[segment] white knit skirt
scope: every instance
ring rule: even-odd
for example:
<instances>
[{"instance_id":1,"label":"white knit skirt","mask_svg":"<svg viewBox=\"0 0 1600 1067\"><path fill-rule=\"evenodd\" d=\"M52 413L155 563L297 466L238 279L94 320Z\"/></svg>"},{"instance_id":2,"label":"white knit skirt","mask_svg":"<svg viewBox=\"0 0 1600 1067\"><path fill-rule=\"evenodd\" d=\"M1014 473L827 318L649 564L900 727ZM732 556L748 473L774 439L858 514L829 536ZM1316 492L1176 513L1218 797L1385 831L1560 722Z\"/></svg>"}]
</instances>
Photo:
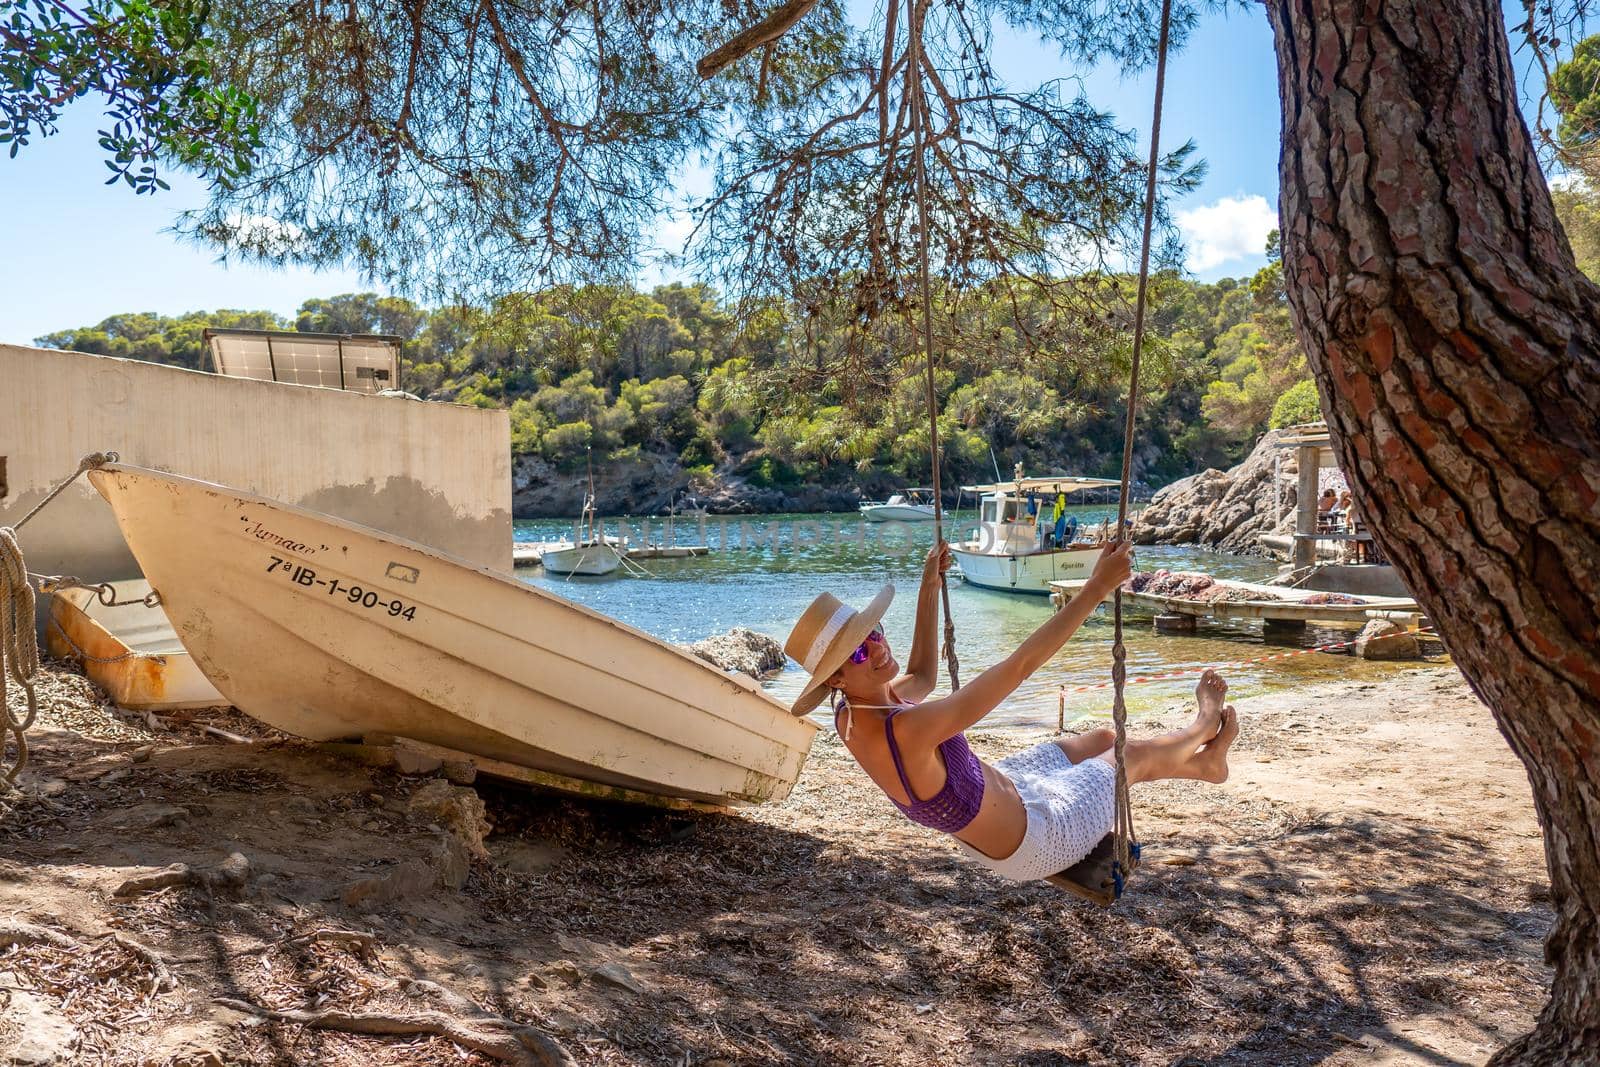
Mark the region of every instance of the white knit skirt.
<instances>
[{"instance_id":1,"label":"white knit skirt","mask_svg":"<svg viewBox=\"0 0 1600 1067\"><path fill-rule=\"evenodd\" d=\"M956 841L971 857L1006 878L1022 881L1041 880L1081 861L1112 828L1114 820L1115 770L1107 761L1096 758L1074 765L1057 743L1045 742L995 762L994 767L1014 783L1026 811L1026 827L1023 840L1010 856L998 859L986 855L963 842Z\"/></svg>"}]
</instances>

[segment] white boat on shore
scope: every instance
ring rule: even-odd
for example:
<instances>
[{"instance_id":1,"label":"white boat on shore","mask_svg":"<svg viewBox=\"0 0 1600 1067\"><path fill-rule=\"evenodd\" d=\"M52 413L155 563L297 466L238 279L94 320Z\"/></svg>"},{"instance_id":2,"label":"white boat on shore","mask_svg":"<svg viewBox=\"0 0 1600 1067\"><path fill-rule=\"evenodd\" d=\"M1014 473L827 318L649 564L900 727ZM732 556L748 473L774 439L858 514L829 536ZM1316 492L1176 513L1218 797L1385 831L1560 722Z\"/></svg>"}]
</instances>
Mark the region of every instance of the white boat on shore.
<instances>
[{"instance_id":1,"label":"white boat on shore","mask_svg":"<svg viewBox=\"0 0 1600 1067\"><path fill-rule=\"evenodd\" d=\"M806 758L818 726L790 711L746 676L725 673L656 638L513 578L367 527L227 487L128 465L109 465L90 474L183 643L218 690L239 709L279 729L315 740L336 740L384 733L546 774L580 792L630 791L628 798L675 798L716 805L757 803L787 796Z\"/></svg>"},{"instance_id":2,"label":"white boat on shore","mask_svg":"<svg viewBox=\"0 0 1600 1067\"><path fill-rule=\"evenodd\" d=\"M932 490L927 488L913 488L889 496L885 502L863 501L858 506L859 513L866 522L930 522L934 520L935 513L932 501Z\"/></svg>"},{"instance_id":3,"label":"white boat on shore","mask_svg":"<svg viewBox=\"0 0 1600 1067\"><path fill-rule=\"evenodd\" d=\"M1055 525L1044 519L1057 497L1069 497L1085 490L1120 486L1118 481L1072 477L1023 478L1019 475L1013 482L962 487L981 499L976 536L950 547L966 583L1000 591L1049 596L1052 582L1087 579L1100 555L1100 540L1081 538L1075 522L1062 522L1059 538Z\"/></svg>"}]
</instances>

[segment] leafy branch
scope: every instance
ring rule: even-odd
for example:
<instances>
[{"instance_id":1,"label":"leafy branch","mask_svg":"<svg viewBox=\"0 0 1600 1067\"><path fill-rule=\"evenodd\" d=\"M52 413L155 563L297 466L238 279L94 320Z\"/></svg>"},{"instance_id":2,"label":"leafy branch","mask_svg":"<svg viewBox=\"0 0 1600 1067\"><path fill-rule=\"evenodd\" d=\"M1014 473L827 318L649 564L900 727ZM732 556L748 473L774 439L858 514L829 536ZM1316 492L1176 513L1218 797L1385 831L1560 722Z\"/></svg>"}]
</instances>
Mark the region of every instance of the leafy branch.
<instances>
[{"instance_id":1,"label":"leafy branch","mask_svg":"<svg viewBox=\"0 0 1600 1067\"><path fill-rule=\"evenodd\" d=\"M110 128L99 130L99 145L107 153L108 185L122 180L137 193L151 193L169 186L158 174L158 164L171 161L225 183L249 173L261 138L255 103L247 93L216 79L210 56L215 42L205 35L211 0L93 0L79 10L57 0L6 0L0 7L0 140L12 158L38 137L57 133L60 111L72 101L97 93L104 99Z\"/></svg>"}]
</instances>

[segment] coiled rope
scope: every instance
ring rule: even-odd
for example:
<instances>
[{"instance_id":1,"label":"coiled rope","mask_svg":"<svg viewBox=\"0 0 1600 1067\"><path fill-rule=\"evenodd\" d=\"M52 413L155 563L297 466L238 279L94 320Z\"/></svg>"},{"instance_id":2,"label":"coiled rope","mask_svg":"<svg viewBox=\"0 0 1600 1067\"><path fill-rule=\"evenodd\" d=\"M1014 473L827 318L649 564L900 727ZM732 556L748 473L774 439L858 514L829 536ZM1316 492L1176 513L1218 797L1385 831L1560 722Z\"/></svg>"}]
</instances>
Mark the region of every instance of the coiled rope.
<instances>
[{"instance_id":1,"label":"coiled rope","mask_svg":"<svg viewBox=\"0 0 1600 1067\"><path fill-rule=\"evenodd\" d=\"M41 665L35 628L36 596L16 533L84 472L118 460L115 452L85 455L72 475L60 482L12 527L0 527L0 709L0 781L9 791L29 760L26 733L37 717L38 703L34 680ZM12 709L10 688L13 682L22 690L24 708L20 713Z\"/></svg>"},{"instance_id":2,"label":"coiled rope","mask_svg":"<svg viewBox=\"0 0 1600 1067\"><path fill-rule=\"evenodd\" d=\"M28 761L26 733L36 718L38 705L34 682L40 663L34 624L35 592L29 580L13 527L0 527L0 705L5 709L0 724L5 734L0 749L0 775L9 790ZM10 688L13 681L22 689L25 707L20 714L12 710ZM8 747L10 751L9 760L4 753Z\"/></svg>"}]
</instances>

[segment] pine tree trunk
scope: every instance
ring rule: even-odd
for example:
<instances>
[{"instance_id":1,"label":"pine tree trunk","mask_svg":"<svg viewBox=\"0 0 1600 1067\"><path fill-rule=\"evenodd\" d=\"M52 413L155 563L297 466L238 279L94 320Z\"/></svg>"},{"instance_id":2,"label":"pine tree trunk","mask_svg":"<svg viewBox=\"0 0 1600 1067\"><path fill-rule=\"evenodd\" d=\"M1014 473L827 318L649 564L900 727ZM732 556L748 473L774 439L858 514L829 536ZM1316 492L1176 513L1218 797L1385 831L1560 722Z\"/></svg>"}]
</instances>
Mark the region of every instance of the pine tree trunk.
<instances>
[{"instance_id":1,"label":"pine tree trunk","mask_svg":"<svg viewBox=\"0 0 1600 1067\"><path fill-rule=\"evenodd\" d=\"M1545 949L1556 977L1536 1030L1499 1053L1498 1063L1593 1063L1600 1059L1600 413L1600 291L1579 273L1558 223L1522 116L1500 3L1487 0L1265 0L1275 34L1282 99L1281 214L1288 297L1327 411L1337 452L1373 534L1419 599L1529 774L1546 845L1556 919Z\"/></svg>"}]
</instances>

